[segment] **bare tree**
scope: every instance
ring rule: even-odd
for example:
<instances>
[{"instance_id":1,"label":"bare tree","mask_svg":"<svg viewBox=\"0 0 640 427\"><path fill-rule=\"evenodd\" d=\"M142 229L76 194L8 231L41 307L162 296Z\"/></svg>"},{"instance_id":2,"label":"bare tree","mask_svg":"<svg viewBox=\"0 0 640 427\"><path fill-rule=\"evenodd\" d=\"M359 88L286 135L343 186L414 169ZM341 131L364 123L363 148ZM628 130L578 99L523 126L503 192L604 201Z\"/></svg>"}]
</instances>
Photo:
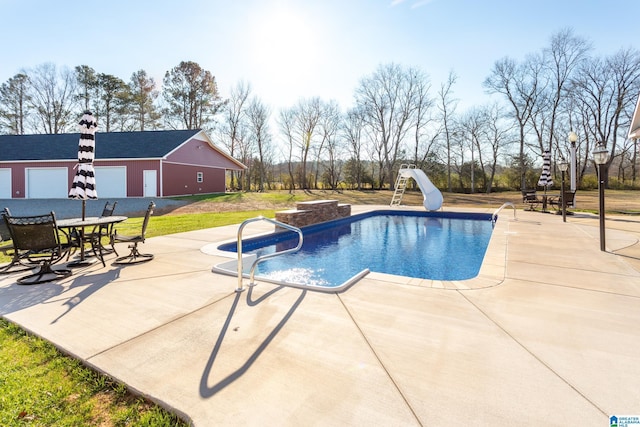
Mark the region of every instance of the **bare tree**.
<instances>
[{"instance_id":1,"label":"bare tree","mask_svg":"<svg viewBox=\"0 0 640 427\"><path fill-rule=\"evenodd\" d=\"M63 68L59 72L54 63L44 63L29 71L29 95L30 107L33 112L33 128L36 133L42 133L55 134L67 132L74 126L77 118L75 94L76 90L76 78L73 72L67 68Z\"/></svg>"},{"instance_id":2,"label":"bare tree","mask_svg":"<svg viewBox=\"0 0 640 427\"><path fill-rule=\"evenodd\" d=\"M308 189L309 185L307 173L309 154L319 150L318 145L322 143L319 124L323 113L323 104L319 97L315 97L310 99L301 99L294 108L294 130L295 134L294 141L300 154L301 165L300 182L302 189Z\"/></svg>"},{"instance_id":3,"label":"bare tree","mask_svg":"<svg viewBox=\"0 0 640 427\"><path fill-rule=\"evenodd\" d=\"M630 113L634 108L637 95L640 90L640 53L634 49L627 49L618 52L607 58L593 58L583 64L572 84L578 91L587 125L585 139L593 143L602 142L607 147L611 155L604 170L606 175L602 178L608 186L608 168L618 155L617 148L619 138L625 139L624 135L628 129ZM586 146L586 151L590 151L590 147Z\"/></svg>"},{"instance_id":4,"label":"bare tree","mask_svg":"<svg viewBox=\"0 0 640 427\"><path fill-rule=\"evenodd\" d=\"M267 167L271 162L272 153L271 140L271 135L269 131L269 123L270 109L257 98L255 96L250 102L247 110L247 114L249 125L249 132L250 136L254 141L254 145L257 151L257 177L258 191L264 191L265 184L267 181Z\"/></svg>"},{"instance_id":5,"label":"bare tree","mask_svg":"<svg viewBox=\"0 0 640 427\"><path fill-rule=\"evenodd\" d=\"M447 189L450 193L452 190L451 174L452 166L452 138L455 109L456 109L458 100L452 97L453 95L453 87L458 79L454 72L450 72L448 76L447 81L441 84L438 94L438 108L440 112L440 119L443 129L446 147L447 175Z\"/></svg>"},{"instance_id":6,"label":"bare tree","mask_svg":"<svg viewBox=\"0 0 640 427\"><path fill-rule=\"evenodd\" d=\"M426 84L424 74L416 69L410 68L404 68L396 64L381 65L371 76L363 78L360 82L355 92L356 104L363 110L366 126L370 128L370 132L375 138L376 152L384 172L380 172L380 184L382 187L386 175L393 188L392 175L399 156L403 151L405 139L409 131L413 129L416 119L419 95Z\"/></svg>"},{"instance_id":7,"label":"bare tree","mask_svg":"<svg viewBox=\"0 0 640 427\"><path fill-rule=\"evenodd\" d=\"M513 133L515 126L504 119L505 115L502 108L499 104L495 103L484 109L485 117L485 125L486 144L490 151L490 162L488 166L490 172L486 184L486 194L491 193L497 169L499 157L504 150L515 141ZM483 162L483 172L486 176L487 174Z\"/></svg>"},{"instance_id":8,"label":"bare tree","mask_svg":"<svg viewBox=\"0 0 640 427\"><path fill-rule=\"evenodd\" d=\"M518 125L519 135L519 149L520 181L521 189L526 190L526 160L525 145L526 127L531 118L532 112L536 106L539 91L542 62L539 57L529 55L523 64L518 64L512 59L505 57L495 62L490 75L482 84L489 93L503 94L511 108L511 115Z\"/></svg>"},{"instance_id":9,"label":"bare tree","mask_svg":"<svg viewBox=\"0 0 640 427\"><path fill-rule=\"evenodd\" d=\"M586 58L592 46L584 39L574 35L572 29L565 29L552 36L551 41L551 46L544 51L544 59L545 68L550 84L546 87L551 90L548 95L549 105L547 111L545 122L547 122L549 128L546 145L541 147L541 151L547 149L551 152L555 144L553 140L557 138L556 132L556 128L558 117L560 113L559 108L566 95L566 89L574 72Z\"/></svg>"},{"instance_id":10,"label":"bare tree","mask_svg":"<svg viewBox=\"0 0 640 427\"><path fill-rule=\"evenodd\" d=\"M431 111L434 105L434 101L429 95L430 85L427 79L425 78L417 82L417 92L416 97L417 107L415 115L415 120L413 128L414 145L413 156L413 162L418 168L422 169L427 158L432 154L432 149L440 130L437 130L430 136L426 134L430 124L435 120L432 116ZM451 72L448 77L452 78L453 74Z\"/></svg>"},{"instance_id":11,"label":"bare tree","mask_svg":"<svg viewBox=\"0 0 640 427\"><path fill-rule=\"evenodd\" d=\"M482 159L482 152L480 142L483 137L486 130L486 111L482 108L472 108L462 117L460 122L461 132L461 141L462 149L466 151L467 146L471 154L471 162L469 163L470 175L470 192L475 194L475 182L476 156L478 156L480 167L484 174L484 165Z\"/></svg>"},{"instance_id":12,"label":"bare tree","mask_svg":"<svg viewBox=\"0 0 640 427\"><path fill-rule=\"evenodd\" d=\"M251 91L251 85L243 81L239 81L231 90L230 96L223 108L222 120L218 127L223 144L233 158L239 150L240 136L243 132L242 128L246 125L246 112L247 104ZM233 189L235 185L235 175L232 171L230 178L230 185Z\"/></svg>"},{"instance_id":13,"label":"bare tree","mask_svg":"<svg viewBox=\"0 0 640 427\"><path fill-rule=\"evenodd\" d=\"M320 146L324 148L324 152L326 155L326 163L325 170L323 174L323 182L327 183L333 191L337 188L341 173L340 163L340 159L342 147L341 140L339 137L339 132L342 122L342 117L337 102L332 101L325 104L323 110L320 122L321 141Z\"/></svg>"},{"instance_id":14,"label":"bare tree","mask_svg":"<svg viewBox=\"0 0 640 427\"><path fill-rule=\"evenodd\" d=\"M362 111L356 107L348 111L342 124L342 135L348 144L350 156L350 163L352 170L352 174L355 181L357 190L361 190L364 170L362 154L363 148L363 135L364 119Z\"/></svg>"},{"instance_id":15,"label":"bare tree","mask_svg":"<svg viewBox=\"0 0 640 427\"><path fill-rule=\"evenodd\" d=\"M0 132L6 132L11 134L20 135L25 134L25 123L28 112L27 107L30 100L28 93L28 78L26 74L21 73L14 76L0 86Z\"/></svg>"},{"instance_id":16,"label":"bare tree","mask_svg":"<svg viewBox=\"0 0 640 427\"><path fill-rule=\"evenodd\" d=\"M279 126L282 133L286 137L287 157L287 165L290 183L289 188L290 194L295 188L295 176L293 168L294 157L295 135L294 126L295 128L295 109L292 108L288 109L284 109L280 110L278 121Z\"/></svg>"}]
</instances>

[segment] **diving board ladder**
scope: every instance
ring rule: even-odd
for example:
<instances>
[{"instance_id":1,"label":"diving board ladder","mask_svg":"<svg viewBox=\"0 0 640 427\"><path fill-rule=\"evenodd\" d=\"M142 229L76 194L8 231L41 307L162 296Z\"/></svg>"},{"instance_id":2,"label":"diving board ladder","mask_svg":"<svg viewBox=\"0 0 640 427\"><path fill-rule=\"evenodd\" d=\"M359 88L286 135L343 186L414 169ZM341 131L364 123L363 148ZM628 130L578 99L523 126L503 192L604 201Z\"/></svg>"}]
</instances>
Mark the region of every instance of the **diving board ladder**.
<instances>
[{"instance_id":1,"label":"diving board ladder","mask_svg":"<svg viewBox=\"0 0 640 427\"><path fill-rule=\"evenodd\" d=\"M402 169L415 169L417 165L411 164L401 164L396 181L395 185L395 189L390 206L399 206L405 191L409 177L408 175L402 174Z\"/></svg>"}]
</instances>

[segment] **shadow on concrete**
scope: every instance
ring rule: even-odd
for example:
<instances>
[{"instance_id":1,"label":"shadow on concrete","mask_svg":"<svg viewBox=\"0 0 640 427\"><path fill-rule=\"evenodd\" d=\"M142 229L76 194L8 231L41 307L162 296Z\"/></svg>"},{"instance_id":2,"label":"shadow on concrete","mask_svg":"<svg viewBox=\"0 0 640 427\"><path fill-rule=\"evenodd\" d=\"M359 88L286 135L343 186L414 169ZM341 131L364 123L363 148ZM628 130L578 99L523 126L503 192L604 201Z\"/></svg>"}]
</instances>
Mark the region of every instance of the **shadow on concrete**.
<instances>
[{"instance_id":1,"label":"shadow on concrete","mask_svg":"<svg viewBox=\"0 0 640 427\"><path fill-rule=\"evenodd\" d=\"M223 389L245 374L248 370L278 334L300 305L306 296L307 290L302 290L300 295L285 315L276 326L262 342L258 345L256 349L240 367L230 374L213 385L209 385L209 379L212 375L215 362L241 297L241 293L236 293L228 315L217 339L211 354L203 372L200 383L200 395L204 398L210 398ZM251 296L253 287L248 289L246 301L248 306L254 307L271 295L277 291L283 288L283 286L276 288L254 301Z\"/></svg>"}]
</instances>

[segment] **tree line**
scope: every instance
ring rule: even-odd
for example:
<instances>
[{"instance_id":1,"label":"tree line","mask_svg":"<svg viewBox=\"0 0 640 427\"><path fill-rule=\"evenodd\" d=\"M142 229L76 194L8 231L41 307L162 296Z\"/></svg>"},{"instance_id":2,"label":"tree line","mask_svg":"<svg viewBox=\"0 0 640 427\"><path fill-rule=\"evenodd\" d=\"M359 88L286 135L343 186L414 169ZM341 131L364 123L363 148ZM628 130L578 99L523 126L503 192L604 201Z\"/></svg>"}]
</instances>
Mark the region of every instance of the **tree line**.
<instances>
[{"instance_id":1,"label":"tree line","mask_svg":"<svg viewBox=\"0 0 640 427\"><path fill-rule=\"evenodd\" d=\"M498 58L482 84L491 102L460 111L455 89L458 77L452 70L445 81L433 87L425 70L394 63L382 64L370 74L362 77L354 90L354 104L344 112L336 102L318 97L300 99L293 105L275 112L252 92L251 84L240 80L231 90L228 99L221 99L214 75L194 62L184 61L165 73L161 88L143 69L133 73L128 82L83 65L71 70L46 63L16 75L0 86L0 132L9 134L74 132L79 109L91 109L99 119L103 132L168 129L205 129L229 154L249 167L245 173L231 175L231 188L260 191L275 188L301 189L332 188L393 188L396 172L402 163L411 163L424 170L437 186L446 191L490 192L499 189L536 188L542 152L551 151L555 165L569 156L568 132L577 132L578 186L593 186L591 153L596 143L603 142L611 154L606 169L617 185L636 186L639 143L626 138L640 90L640 54L636 48L624 48L607 56L595 55L591 43L567 28L552 35L549 45L518 60L510 57Z\"/></svg>"}]
</instances>

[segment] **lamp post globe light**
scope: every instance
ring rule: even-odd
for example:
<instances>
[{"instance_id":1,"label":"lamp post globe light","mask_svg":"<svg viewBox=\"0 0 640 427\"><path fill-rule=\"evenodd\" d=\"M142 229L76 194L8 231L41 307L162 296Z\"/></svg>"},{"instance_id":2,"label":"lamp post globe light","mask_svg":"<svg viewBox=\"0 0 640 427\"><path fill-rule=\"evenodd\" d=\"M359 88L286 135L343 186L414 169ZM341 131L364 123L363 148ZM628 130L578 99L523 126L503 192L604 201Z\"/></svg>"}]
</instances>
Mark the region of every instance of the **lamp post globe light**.
<instances>
[{"instance_id":1,"label":"lamp post globe light","mask_svg":"<svg viewBox=\"0 0 640 427\"><path fill-rule=\"evenodd\" d=\"M562 212L563 222L566 222L566 213L565 190L565 173L568 169L569 165L566 160L562 158L559 164L559 168L561 171L562 178L561 183L561 194Z\"/></svg>"},{"instance_id":2,"label":"lamp post globe light","mask_svg":"<svg viewBox=\"0 0 640 427\"><path fill-rule=\"evenodd\" d=\"M594 161L597 165L599 196L600 243L600 247L601 251L605 251L605 216L604 209L605 211L604 192L604 183L603 168L608 160L609 155L608 151L602 142L598 142L592 153Z\"/></svg>"}]
</instances>

